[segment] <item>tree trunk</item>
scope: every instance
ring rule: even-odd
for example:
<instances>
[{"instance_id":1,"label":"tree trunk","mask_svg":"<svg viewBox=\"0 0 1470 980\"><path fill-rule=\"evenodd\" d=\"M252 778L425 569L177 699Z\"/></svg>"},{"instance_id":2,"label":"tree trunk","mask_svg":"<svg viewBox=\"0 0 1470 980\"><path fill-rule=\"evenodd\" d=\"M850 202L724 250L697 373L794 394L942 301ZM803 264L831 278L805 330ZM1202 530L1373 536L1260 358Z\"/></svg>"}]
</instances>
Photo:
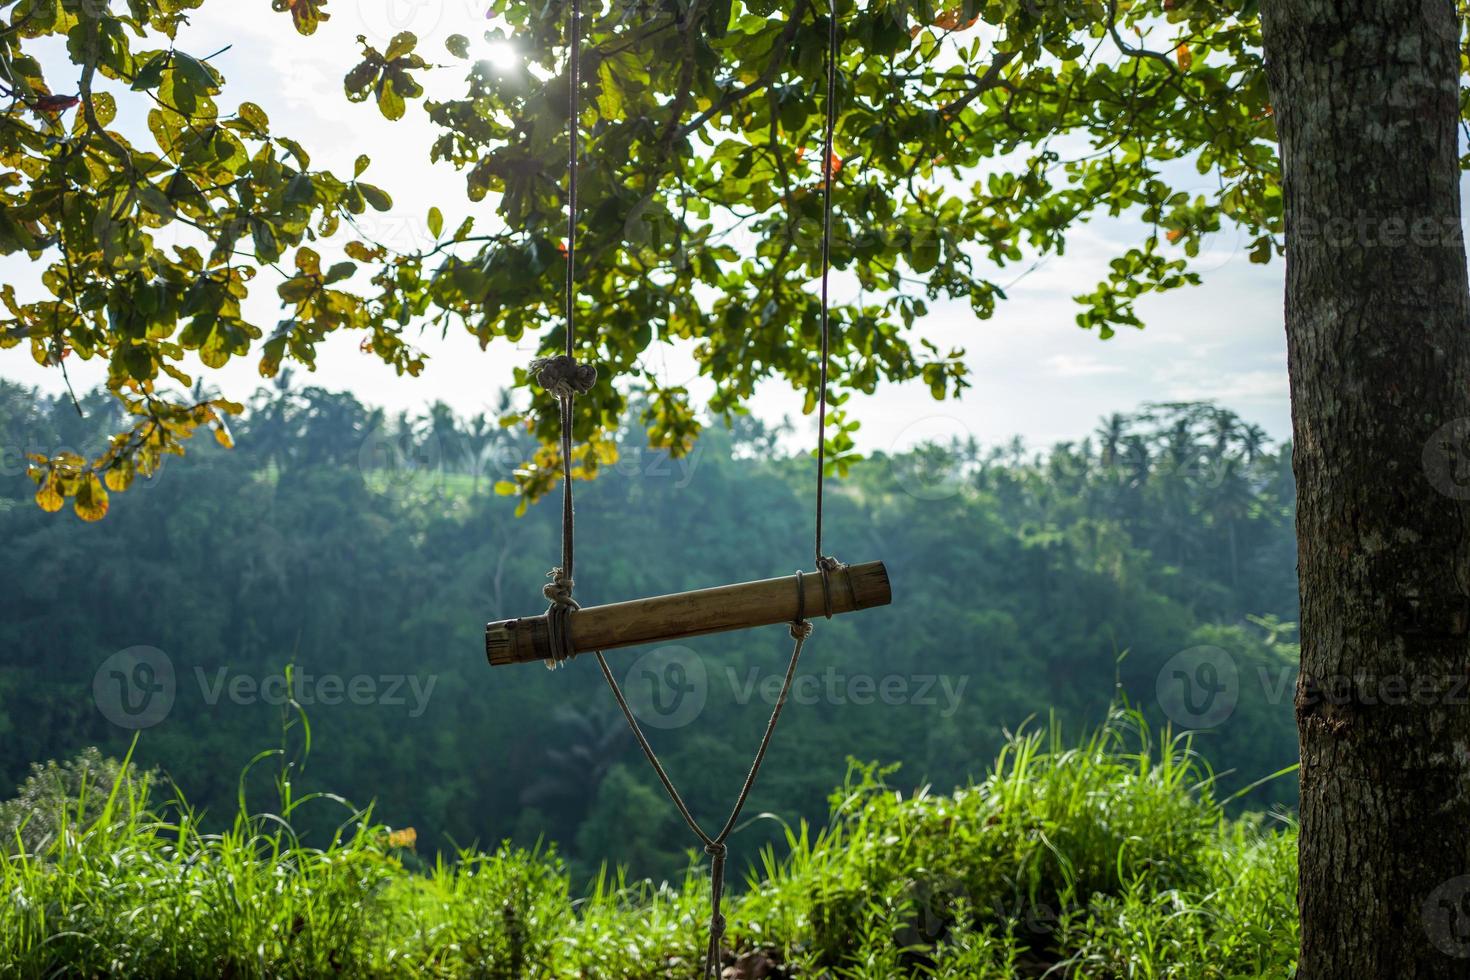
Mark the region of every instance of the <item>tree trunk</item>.
<instances>
[{"instance_id":1,"label":"tree trunk","mask_svg":"<svg viewBox=\"0 0 1470 980\"><path fill-rule=\"evenodd\" d=\"M1295 700L1301 747L1301 978L1406 978L1470 976L1470 801L1470 709L1467 705L1467 630L1470 624L1470 523L1451 457L1470 441L1470 305L1460 219L1457 149L1459 30L1454 0L1267 0L1262 4L1268 69L1282 153L1287 227L1286 321L1295 439L1303 667Z\"/></svg>"}]
</instances>

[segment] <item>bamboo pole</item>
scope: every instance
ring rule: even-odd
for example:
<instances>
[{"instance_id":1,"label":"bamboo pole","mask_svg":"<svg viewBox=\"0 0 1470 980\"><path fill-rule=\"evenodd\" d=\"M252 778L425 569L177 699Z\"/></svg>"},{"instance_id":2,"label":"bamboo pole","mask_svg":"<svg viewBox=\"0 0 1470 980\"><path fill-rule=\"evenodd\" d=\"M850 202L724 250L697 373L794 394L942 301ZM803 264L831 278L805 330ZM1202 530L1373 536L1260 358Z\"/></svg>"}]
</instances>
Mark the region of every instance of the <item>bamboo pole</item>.
<instances>
[{"instance_id":1,"label":"bamboo pole","mask_svg":"<svg viewBox=\"0 0 1470 980\"><path fill-rule=\"evenodd\" d=\"M794 621L798 614L798 576L790 576L581 609L570 617L570 639L577 654L673 640ZM490 623L486 627L486 655L491 665L544 661L553 658L545 614ZM829 574L831 613L840 614L892 603L890 582L882 561L838 568ZM826 615L822 574L811 571L800 576L806 618L813 619Z\"/></svg>"}]
</instances>

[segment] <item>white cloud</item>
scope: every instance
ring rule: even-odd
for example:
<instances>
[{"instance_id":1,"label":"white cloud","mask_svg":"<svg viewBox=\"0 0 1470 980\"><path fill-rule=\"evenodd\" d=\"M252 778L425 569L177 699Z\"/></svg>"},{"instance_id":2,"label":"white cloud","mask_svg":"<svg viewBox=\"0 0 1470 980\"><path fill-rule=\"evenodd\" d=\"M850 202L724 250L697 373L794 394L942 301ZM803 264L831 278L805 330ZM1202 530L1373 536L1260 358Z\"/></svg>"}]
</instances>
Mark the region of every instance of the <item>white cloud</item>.
<instances>
[{"instance_id":1,"label":"white cloud","mask_svg":"<svg viewBox=\"0 0 1470 980\"><path fill-rule=\"evenodd\" d=\"M1094 358L1067 354L1057 354L1046 359L1046 366L1051 374L1059 378L1081 378L1107 374L1115 374L1123 370L1119 366L1103 363Z\"/></svg>"}]
</instances>

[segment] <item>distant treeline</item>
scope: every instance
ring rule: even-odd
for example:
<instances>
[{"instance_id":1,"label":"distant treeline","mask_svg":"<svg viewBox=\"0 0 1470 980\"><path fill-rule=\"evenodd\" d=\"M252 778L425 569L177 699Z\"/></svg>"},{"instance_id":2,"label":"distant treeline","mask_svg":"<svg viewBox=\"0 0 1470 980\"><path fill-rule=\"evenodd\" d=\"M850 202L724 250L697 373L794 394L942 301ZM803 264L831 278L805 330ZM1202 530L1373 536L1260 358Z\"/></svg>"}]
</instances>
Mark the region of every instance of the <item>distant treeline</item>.
<instances>
[{"instance_id":1,"label":"distant treeline","mask_svg":"<svg viewBox=\"0 0 1470 980\"><path fill-rule=\"evenodd\" d=\"M433 406L425 416L385 417L346 394L293 386L288 374L235 421L233 451L197 440L188 456L113 498L111 515L95 526L35 507L24 455L95 449L116 422L105 395L86 395L81 417L70 401L0 382L0 531L6 544L0 614L0 784L17 785L33 761L71 756L89 744L119 755L139 729L138 760L177 776L197 805L232 814L238 793L269 795L268 786L237 781L243 762L279 739L289 690L306 713L314 749L294 791L320 785L376 806L380 819L417 829L420 849L554 838L583 873L605 858L645 875L682 870L687 838L627 732L593 663L489 669L482 653L486 620L541 612L544 577L557 558L557 502L534 504L522 518L494 485L534 448L523 431ZM1295 563L1290 452L1229 412L1206 404L1167 404L1106 418L1091 436L1041 452L958 441L864 460L831 486L827 549L846 561L886 560L894 582L894 606L817 624L792 705L747 813L822 819L851 759L903 763L897 782L947 789L979 774L1010 729L1053 713L1075 730L1100 719L1117 692L1155 719L1214 729L1197 740L1229 794L1294 762ZM579 490L577 598L591 604L784 574L809 563L811 458L786 451L788 429L747 418L712 426L684 460L650 448L637 427L621 435L621 460ZM790 643L783 628L610 654L693 809L717 825L757 743ZM1287 777L1249 791L1245 806L1293 801L1296 782ZM747 843L777 835L775 821L747 830Z\"/></svg>"}]
</instances>

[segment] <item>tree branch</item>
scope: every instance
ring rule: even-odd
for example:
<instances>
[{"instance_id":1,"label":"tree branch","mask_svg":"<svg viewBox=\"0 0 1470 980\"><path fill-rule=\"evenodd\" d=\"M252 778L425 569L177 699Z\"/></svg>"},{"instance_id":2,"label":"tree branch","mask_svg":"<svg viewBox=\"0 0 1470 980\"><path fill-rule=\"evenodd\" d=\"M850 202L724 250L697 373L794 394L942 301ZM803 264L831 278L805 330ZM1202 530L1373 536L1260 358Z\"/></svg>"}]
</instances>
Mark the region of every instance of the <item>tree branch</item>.
<instances>
[{"instance_id":1,"label":"tree branch","mask_svg":"<svg viewBox=\"0 0 1470 980\"><path fill-rule=\"evenodd\" d=\"M131 155L102 125L97 117L93 103L93 83L100 55L99 20L95 17L83 13L86 26L86 56L79 84L83 115L90 132L98 137L103 144L124 166L131 176L135 171Z\"/></svg>"},{"instance_id":2,"label":"tree branch","mask_svg":"<svg viewBox=\"0 0 1470 980\"><path fill-rule=\"evenodd\" d=\"M771 58L765 70L754 82L728 93L684 127L677 132L674 142L684 139L696 132L707 122L733 105L771 84L777 76L801 22L801 18L807 5L805 0L798 0L782 32L773 46Z\"/></svg>"}]
</instances>

